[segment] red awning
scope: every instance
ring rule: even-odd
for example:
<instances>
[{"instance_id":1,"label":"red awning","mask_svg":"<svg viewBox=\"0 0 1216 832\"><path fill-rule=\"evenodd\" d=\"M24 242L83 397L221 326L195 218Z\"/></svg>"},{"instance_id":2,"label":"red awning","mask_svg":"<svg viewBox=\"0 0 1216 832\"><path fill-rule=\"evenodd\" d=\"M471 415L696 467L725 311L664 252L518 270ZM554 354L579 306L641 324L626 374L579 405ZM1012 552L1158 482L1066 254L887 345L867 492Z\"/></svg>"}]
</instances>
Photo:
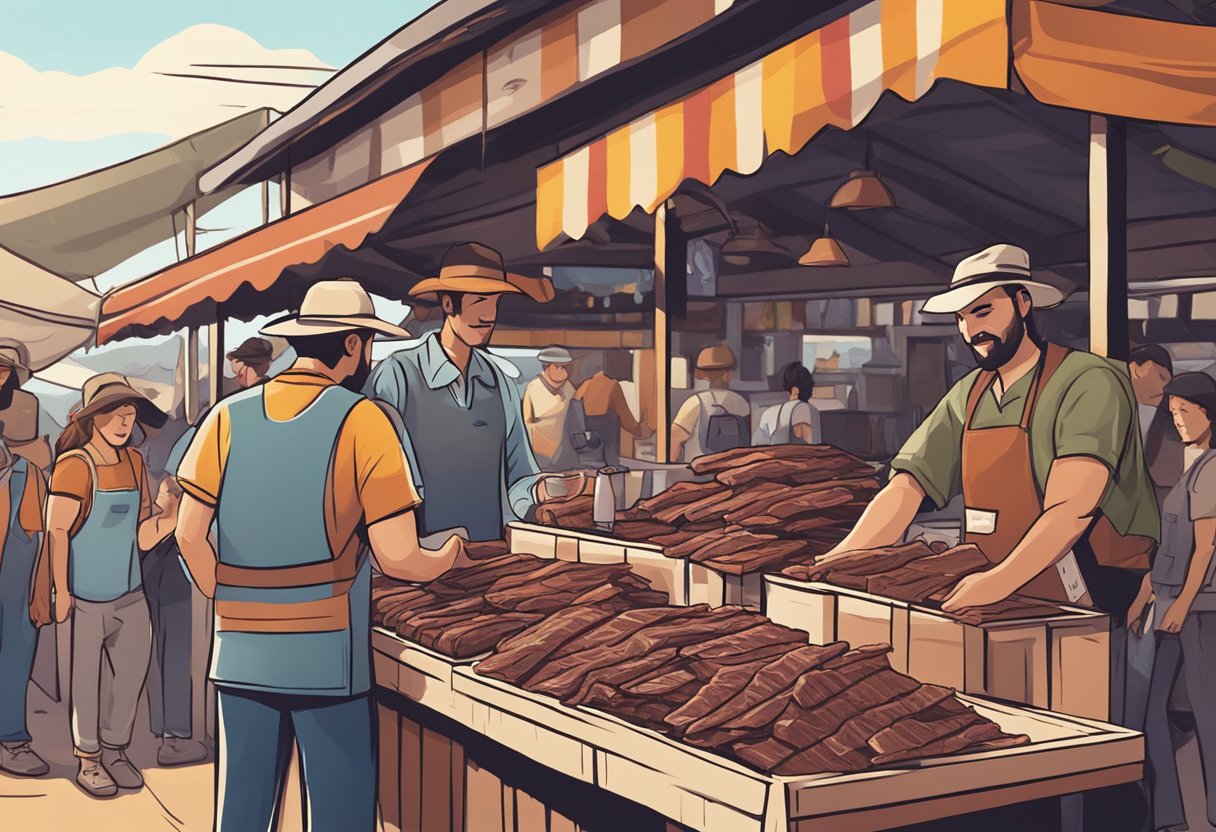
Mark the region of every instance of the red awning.
<instances>
[{"instance_id":1,"label":"red awning","mask_svg":"<svg viewBox=\"0 0 1216 832\"><path fill-rule=\"evenodd\" d=\"M98 327L97 343L177 328L176 323L198 306L224 303L246 284L257 292L270 290L288 268L317 263L327 252L340 245L352 251L362 245L367 236L379 231L399 204L408 195L432 160L428 159L403 170L388 175L352 191L255 230L152 275L112 291L103 299Z\"/></svg>"},{"instance_id":2,"label":"red awning","mask_svg":"<svg viewBox=\"0 0 1216 832\"><path fill-rule=\"evenodd\" d=\"M1013 4L1013 27L1015 68L1032 97L1047 104L1136 119L1189 125L1216 126L1216 27L1182 24L1084 8L1074 8L1036 0L1025 0Z\"/></svg>"}]
</instances>

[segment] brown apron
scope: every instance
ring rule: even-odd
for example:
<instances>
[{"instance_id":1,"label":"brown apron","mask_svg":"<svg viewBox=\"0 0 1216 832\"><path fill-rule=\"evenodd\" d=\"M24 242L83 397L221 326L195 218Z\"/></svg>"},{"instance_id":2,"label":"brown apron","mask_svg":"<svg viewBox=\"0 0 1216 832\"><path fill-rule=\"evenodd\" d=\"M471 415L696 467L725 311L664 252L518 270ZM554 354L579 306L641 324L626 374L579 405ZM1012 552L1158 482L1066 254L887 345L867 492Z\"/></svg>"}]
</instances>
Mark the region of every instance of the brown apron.
<instances>
[{"instance_id":1,"label":"brown apron","mask_svg":"<svg viewBox=\"0 0 1216 832\"><path fill-rule=\"evenodd\" d=\"M1043 388L1068 354L1068 348L1048 343L1028 391L1019 424L978 429L971 427L978 405L997 377L996 372L982 371L971 389L966 407L962 445L962 493L968 517L964 541L977 545L991 562L998 563L1008 557L1042 513L1042 498L1034 472L1030 444L1030 424ZM1090 591L1107 583L1106 576L1112 566L1122 571L1147 569L1152 541L1146 538L1121 536L1101 512L1074 549L1075 557L1062 560L1066 570L1076 569ZM1059 570L1054 564L1022 588L1022 593L1059 602L1071 601ZM1088 592L1074 602L1093 606L1093 602ZM1100 597L1097 605L1106 606Z\"/></svg>"}]
</instances>

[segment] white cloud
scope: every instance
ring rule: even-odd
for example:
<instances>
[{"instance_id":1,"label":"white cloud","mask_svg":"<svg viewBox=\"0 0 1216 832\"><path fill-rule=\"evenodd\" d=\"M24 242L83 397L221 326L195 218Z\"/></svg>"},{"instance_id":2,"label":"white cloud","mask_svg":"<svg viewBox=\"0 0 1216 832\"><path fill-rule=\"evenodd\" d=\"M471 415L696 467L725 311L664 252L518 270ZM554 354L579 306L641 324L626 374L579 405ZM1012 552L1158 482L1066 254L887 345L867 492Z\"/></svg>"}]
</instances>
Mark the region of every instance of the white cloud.
<instances>
[{"instance_id":1,"label":"white cloud","mask_svg":"<svg viewBox=\"0 0 1216 832\"><path fill-rule=\"evenodd\" d=\"M38 72L12 54L0 52L0 141L39 137L59 141L87 141L123 133L151 133L180 138L231 118L245 110L266 106L285 112L332 74L327 66L306 49L268 50L244 32L214 24L203 24L187 28L149 50L133 68L115 67L80 77L57 71Z\"/></svg>"}]
</instances>

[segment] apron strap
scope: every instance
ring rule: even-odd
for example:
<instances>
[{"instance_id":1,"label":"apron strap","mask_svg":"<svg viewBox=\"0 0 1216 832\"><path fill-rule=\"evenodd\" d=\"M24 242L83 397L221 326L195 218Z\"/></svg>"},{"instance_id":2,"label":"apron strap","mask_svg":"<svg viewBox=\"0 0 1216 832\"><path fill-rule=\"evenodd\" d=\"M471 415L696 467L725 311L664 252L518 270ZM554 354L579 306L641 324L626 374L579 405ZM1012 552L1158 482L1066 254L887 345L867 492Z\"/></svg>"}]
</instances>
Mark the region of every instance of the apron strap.
<instances>
[{"instance_id":1,"label":"apron strap","mask_svg":"<svg viewBox=\"0 0 1216 832\"><path fill-rule=\"evenodd\" d=\"M1028 430L1033 413L1036 407L1043 388L1070 352L1069 348L1049 343L1043 349L1038 370L1025 404L1020 425L1023 430Z\"/></svg>"},{"instance_id":2,"label":"apron strap","mask_svg":"<svg viewBox=\"0 0 1216 832\"><path fill-rule=\"evenodd\" d=\"M217 562L216 571L217 583L232 587L263 589L298 588L326 584L343 584L354 580L361 566L363 546L348 549L354 554L326 561L283 567L259 568L244 567Z\"/></svg>"},{"instance_id":3,"label":"apron strap","mask_svg":"<svg viewBox=\"0 0 1216 832\"><path fill-rule=\"evenodd\" d=\"M970 429L974 414L982 397L992 385L997 375L994 371L981 371L974 382L968 397L963 425L965 431Z\"/></svg>"}]
</instances>

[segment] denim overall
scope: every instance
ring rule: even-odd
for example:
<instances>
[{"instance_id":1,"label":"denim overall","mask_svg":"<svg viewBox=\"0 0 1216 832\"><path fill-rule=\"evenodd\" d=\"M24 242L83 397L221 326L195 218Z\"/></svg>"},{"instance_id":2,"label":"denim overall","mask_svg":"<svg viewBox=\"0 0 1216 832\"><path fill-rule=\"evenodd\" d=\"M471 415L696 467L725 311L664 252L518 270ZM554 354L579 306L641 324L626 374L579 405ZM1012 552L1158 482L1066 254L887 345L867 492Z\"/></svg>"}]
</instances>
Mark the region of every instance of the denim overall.
<instances>
[{"instance_id":1,"label":"denim overall","mask_svg":"<svg viewBox=\"0 0 1216 832\"><path fill-rule=\"evenodd\" d=\"M29 609L32 576L38 553L39 535L28 536L18 521L19 508L30 479L27 460L17 458L8 484L11 505L8 518L2 518L9 524L0 565L0 742L9 743L27 742L31 739L26 722L26 697L37 641L37 630L30 620Z\"/></svg>"},{"instance_id":2,"label":"denim overall","mask_svg":"<svg viewBox=\"0 0 1216 832\"><path fill-rule=\"evenodd\" d=\"M93 484L92 505L88 516L81 528L72 538L69 562L69 591L74 598L97 603L113 601L141 587L141 577L137 536L141 498L138 488L108 491L99 490L95 464L87 452L79 452L89 466Z\"/></svg>"},{"instance_id":3,"label":"denim overall","mask_svg":"<svg viewBox=\"0 0 1216 832\"><path fill-rule=\"evenodd\" d=\"M218 567L216 593L216 630L210 676L219 690L220 778L216 811L216 832L261 832L271 826L293 739L300 752L311 828L373 832L375 825L375 767L370 670L370 560L362 550L348 579L331 547L325 525L324 496L338 435L349 413L363 398L336 385L325 389L305 411L289 421L272 421L266 414L261 386L227 399L231 438L217 510ZM311 624L308 610L336 602L344 607L338 623ZM316 581L301 576L332 568L333 579Z\"/></svg>"}]
</instances>

